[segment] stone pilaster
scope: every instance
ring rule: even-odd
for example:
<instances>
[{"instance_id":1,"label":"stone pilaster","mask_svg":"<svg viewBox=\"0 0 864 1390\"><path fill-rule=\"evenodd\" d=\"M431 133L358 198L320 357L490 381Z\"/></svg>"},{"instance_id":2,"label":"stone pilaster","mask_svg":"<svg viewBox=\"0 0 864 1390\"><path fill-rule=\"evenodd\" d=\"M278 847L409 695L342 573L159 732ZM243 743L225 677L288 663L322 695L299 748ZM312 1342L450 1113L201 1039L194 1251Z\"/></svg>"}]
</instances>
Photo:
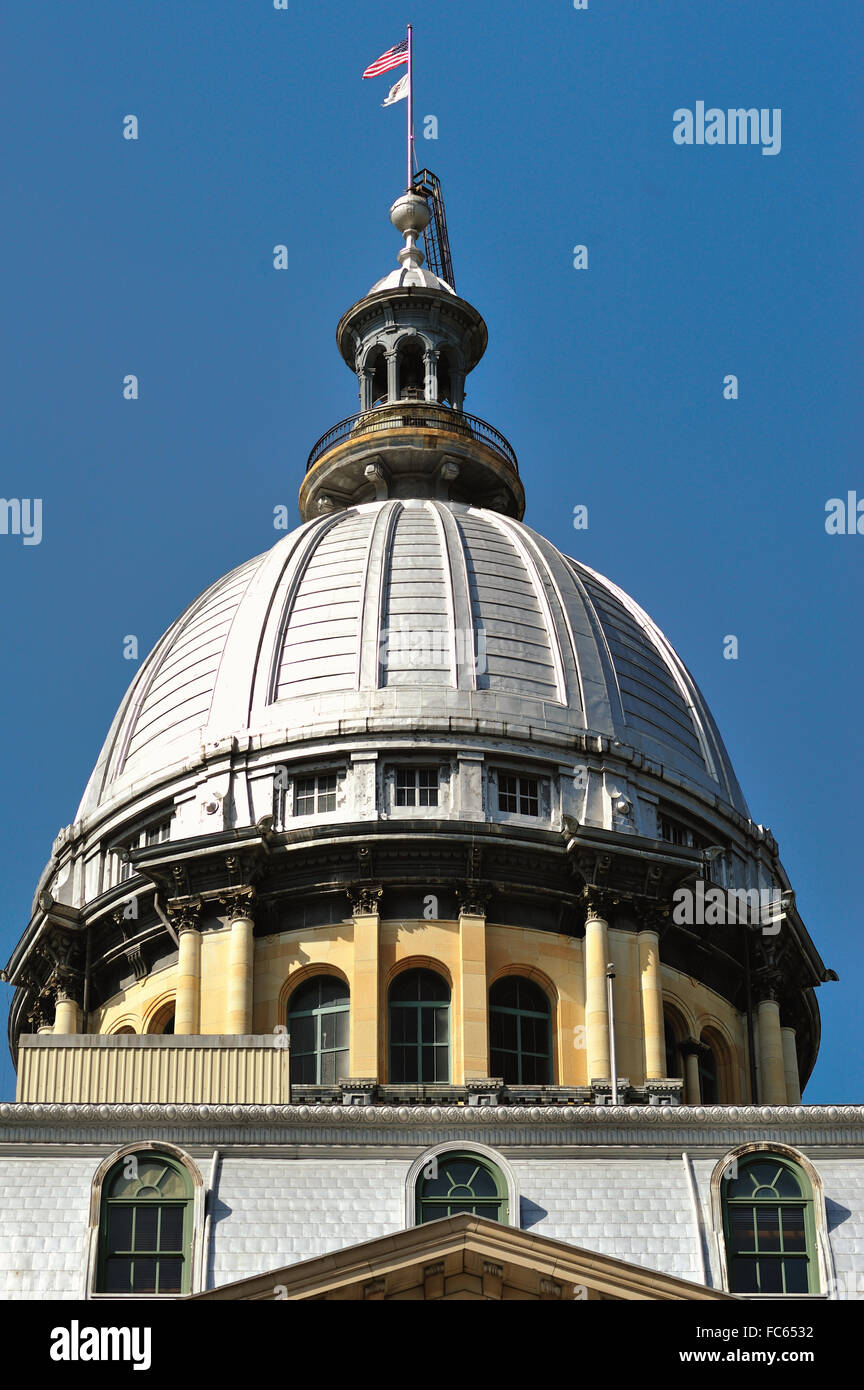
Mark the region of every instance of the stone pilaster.
<instances>
[{"instance_id":1,"label":"stone pilaster","mask_svg":"<svg viewBox=\"0 0 864 1390\"><path fill-rule=\"evenodd\" d=\"M366 884L353 887L349 892L352 908L354 935L353 970L349 1055L351 1077L380 1078L379 1045L381 1031L380 986L380 901L383 891L380 885Z\"/></svg>"}]
</instances>

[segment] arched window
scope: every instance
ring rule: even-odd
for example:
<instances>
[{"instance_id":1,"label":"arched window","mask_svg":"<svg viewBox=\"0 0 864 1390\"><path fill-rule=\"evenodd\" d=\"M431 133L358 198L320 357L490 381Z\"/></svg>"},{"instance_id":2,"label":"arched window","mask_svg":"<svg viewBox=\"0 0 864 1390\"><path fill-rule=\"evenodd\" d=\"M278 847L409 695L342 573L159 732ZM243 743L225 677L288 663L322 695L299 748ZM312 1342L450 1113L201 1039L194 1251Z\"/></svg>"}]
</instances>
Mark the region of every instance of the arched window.
<instances>
[{"instance_id":1,"label":"arched window","mask_svg":"<svg viewBox=\"0 0 864 1390\"><path fill-rule=\"evenodd\" d=\"M445 1153L433 1159L423 1169L417 1183L417 1224L422 1224L466 1212L504 1223L508 1221L507 1187L503 1176L494 1164L474 1152Z\"/></svg>"},{"instance_id":2,"label":"arched window","mask_svg":"<svg viewBox=\"0 0 864 1390\"><path fill-rule=\"evenodd\" d=\"M509 1084L552 1084L552 1070L550 1004L545 992L528 979L512 975L499 980L490 988L489 1001L490 1031L490 1068L492 1076L501 1077Z\"/></svg>"},{"instance_id":3,"label":"arched window","mask_svg":"<svg viewBox=\"0 0 864 1390\"><path fill-rule=\"evenodd\" d=\"M816 1269L813 1200L810 1184L799 1166L784 1156L769 1152L759 1152L730 1166L722 1182L723 1212L730 1291L735 1293L798 1294L818 1291L818 1278Z\"/></svg>"},{"instance_id":4,"label":"arched window","mask_svg":"<svg viewBox=\"0 0 864 1390\"><path fill-rule=\"evenodd\" d=\"M157 1011L150 1020L147 1030L150 1035L173 1035L175 1026L175 1004L173 999Z\"/></svg>"},{"instance_id":5,"label":"arched window","mask_svg":"<svg viewBox=\"0 0 864 1390\"><path fill-rule=\"evenodd\" d=\"M664 1022L665 1060L667 1077L672 1078L681 1076L682 1070L679 1050L679 1041L675 1028L668 1015L665 1015Z\"/></svg>"},{"instance_id":6,"label":"arched window","mask_svg":"<svg viewBox=\"0 0 864 1390\"><path fill-rule=\"evenodd\" d=\"M334 976L321 975L308 980L299 986L291 996L287 1017L287 1029L290 1039L290 1081L296 1084L314 1084L335 1083L349 1075L349 1035L350 999L348 985Z\"/></svg>"},{"instance_id":7,"label":"arched window","mask_svg":"<svg viewBox=\"0 0 864 1390\"><path fill-rule=\"evenodd\" d=\"M99 1244L98 1292L121 1294L179 1294L189 1292L193 1186L190 1174L180 1161L150 1150L122 1157L108 1173L103 1184Z\"/></svg>"},{"instance_id":8,"label":"arched window","mask_svg":"<svg viewBox=\"0 0 864 1390\"><path fill-rule=\"evenodd\" d=\"M445 980L435 972L423 969L413 969L400 974L391 984L389 996L389 1078L391 1083L429 1083L449 1081L449 1021L450 989Z\"/></svg>"},{"instance_id":9,"label":"arched window","mask_svg":"<svg viewBox=\"0 0 864 1390\"><path fill-rule=\"evenodd\" d=\"M717 1056L704 1034L701 1040L705 1050L699 1053L698 1061L701 1103L705 1105L719 1103L719 1069Z\"/></svg>"},{"instance_id":10,"label":"arched window","mask_svg":"<svg viewBox=\"0 0 864 1390\"><path fill-rule=\"evenodd\" d=\"M437 365L437 374L438 390L437 397L439 402L452 405L452 384L449 352L445 349L440 349Z\"/></svg>"}]
</instances>

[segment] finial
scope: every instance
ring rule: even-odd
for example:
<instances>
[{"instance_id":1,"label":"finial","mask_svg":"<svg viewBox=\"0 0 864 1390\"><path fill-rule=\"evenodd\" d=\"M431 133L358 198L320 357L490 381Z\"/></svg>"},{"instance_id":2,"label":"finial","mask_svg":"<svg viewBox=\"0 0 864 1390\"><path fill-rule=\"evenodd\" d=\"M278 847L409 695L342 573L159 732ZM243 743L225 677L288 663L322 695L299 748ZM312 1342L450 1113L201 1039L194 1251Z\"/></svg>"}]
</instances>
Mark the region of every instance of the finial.
<instances>
[{"instance_id":1,"label":"finial","mask_svg":"<svg viewBox=\"0 0 864 1390\"><path fill-rule=\"evenodd\" d=\"M391 222L404 237L406 245L398 252L398 259L403 268L415 269L421 267L425 259L424 253L416 244L416 240L429 224L432 216L425 199L414 193L406 193L393 204L390 211Z\"/></svg>"}]
</instances>

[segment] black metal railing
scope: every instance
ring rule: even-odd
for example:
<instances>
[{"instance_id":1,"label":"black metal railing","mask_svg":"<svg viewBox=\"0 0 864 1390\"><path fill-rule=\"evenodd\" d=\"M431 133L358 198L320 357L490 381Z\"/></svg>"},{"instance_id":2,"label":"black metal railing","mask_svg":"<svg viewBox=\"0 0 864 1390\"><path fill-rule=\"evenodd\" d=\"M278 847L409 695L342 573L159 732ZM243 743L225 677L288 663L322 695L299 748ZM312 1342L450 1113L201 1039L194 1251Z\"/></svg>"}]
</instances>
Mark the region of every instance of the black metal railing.
<instances>
[{"instance_id":1,"label":"black metal railing","mask_svg":"<svg viewBox=\"0 0 864 1390\"><path fill-rule=\"evenodd\" d=\"M310 453L306 468L307 473L325 453L354 434L358 436L401 428L430 428L458 434L484 444L495 452L518 473L518 465L515 453L506 438L484 420L446 406L412 401L385 403L372 410L356 414L341 421L319 439Z\"/></svg>"}]
</instances>

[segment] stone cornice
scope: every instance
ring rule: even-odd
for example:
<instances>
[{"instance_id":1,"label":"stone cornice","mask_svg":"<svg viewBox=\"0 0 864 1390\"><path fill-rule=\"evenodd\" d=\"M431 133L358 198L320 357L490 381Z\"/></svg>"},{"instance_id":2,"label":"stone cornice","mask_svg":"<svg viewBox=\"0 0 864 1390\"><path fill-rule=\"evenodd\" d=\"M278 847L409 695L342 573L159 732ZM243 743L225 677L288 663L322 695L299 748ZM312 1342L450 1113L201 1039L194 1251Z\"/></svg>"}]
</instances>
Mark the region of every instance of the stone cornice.
<instances>
[{"instance_id":1,"label":"stone cornice","mask_svg":"<svg viewBox=\"0 0 864 1390\"><path fill-rule=\"evenodd\" d=\"M321 1141L350 1143L374 1131L396 1133L397 1140L425 1142L431 1130L486 1133L493 1143L625 1144L730 1143L762 1139L791 1143L864 1144L864 1105L774 1107L754 1106L673 1107L515 1106L400 1106L172 1104L120 1104L0 1103L0 1143L18 1138L72 1139L77 1131L112 1143L134 1130L185 1129L194 1140L195 1132L225 1130L233 1141L301 1140L304 1132L320 1135Z\"/></svg>"}]
</instances>

